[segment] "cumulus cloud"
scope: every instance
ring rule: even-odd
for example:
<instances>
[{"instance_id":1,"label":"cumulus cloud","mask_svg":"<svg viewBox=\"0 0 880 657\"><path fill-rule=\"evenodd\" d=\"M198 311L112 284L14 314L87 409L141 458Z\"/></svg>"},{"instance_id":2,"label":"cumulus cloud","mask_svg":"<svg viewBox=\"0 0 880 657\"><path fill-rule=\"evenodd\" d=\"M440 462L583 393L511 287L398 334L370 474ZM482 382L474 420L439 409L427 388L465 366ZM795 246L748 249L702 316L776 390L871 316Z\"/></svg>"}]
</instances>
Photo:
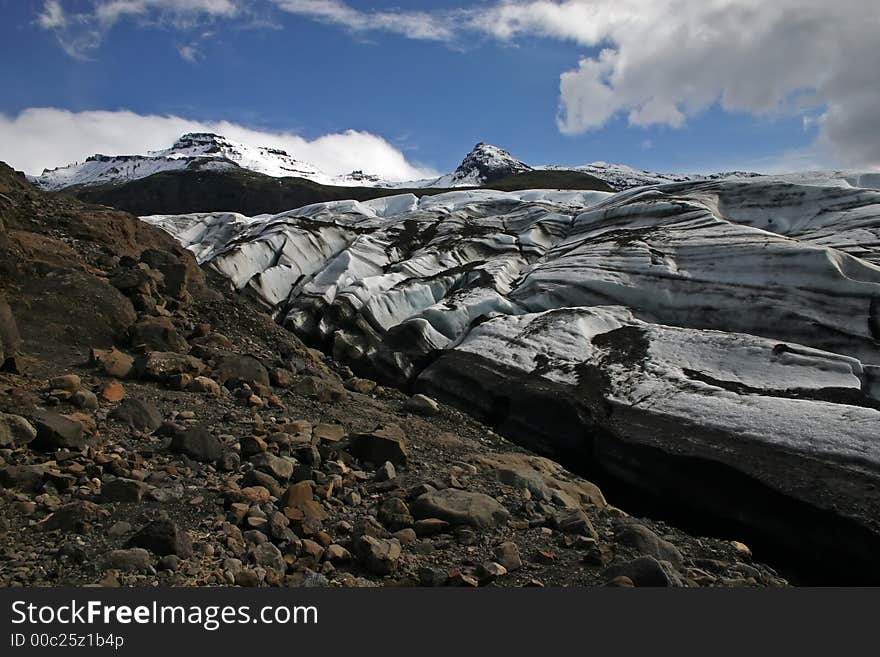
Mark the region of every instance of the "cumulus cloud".
<instances>
[{"instance_id":1,"label":"cumulus cloud","mask_svg":"<svg viewBox=\"0 0 880 657\"><path fill-rule=\"evenodd\" d=\"M560 75L559 131L572 135L599 128L618 115L626 116L630 125L681 127L689 118L716 104L728 112L744 112L761 117L820 111L818 146L827 150L845 165L880 166L880 112L880 50L875 46L880 20L875 0L773 0L707 0L695 3L689 0L519 0L502 2L476 12L471 19L471 26L504 41L532 34L571 42L601 51L582 58L577 67Z\"/></svg>"},{"instance_id":2,"label":"cumulus cloud","mask_svg":"<svg viewBox=\"0 0 880 657\"><path fill-rule=\"evenodd\" d=\"M401 151L381 137L367 132L351 130L326 135L310 140L291 133L262 131L226 121L198 121L175 116L143 115L127 111L93 111L75 112L53 108L30 108L13 117L0 114L0 159L35 176L45 169L83 160L94 153L113 154L140 154L169 147L178 137L187 132L214 132L253 146L265 146L283 149L299 160L310 163L332 175L362 170L394 180L409 180L434 176L436 172L408 161Z\"/></svg>"},{"instance_id":3,"label":"cumulus cloud","mask_svg":"<svg viewBox=\"0 0 880 657\"><path fill-rule=\"evenodd\" d=\"M772 0L650 0L502 0L453 11L424 12L400 11L361 11L340 0L272 0L280 8L358 32L383 30L415 38L452 42L463 36L481 34L504 43L535 36L570 42L588 51L573 69L561 73L558 124L562 134L577 135L603 126L620 115L634 126L662 125L677 128L716 103L727 112L743 112L758 116L784 116L818 113L819 136L816 146L832 154L840 163L856 166L880 166L880 73L880 48L875 47L880 20L875 0Z\"/></svg>"},{"instance_id":4,"label":"cumulus cloud","mask_svg":"<svg viewBox=\"0 0 880 657\"><path fill-rule=\"evenodd\" d=\"M583 50L578 61L560 75L558 127L563 134L576 135L602 127L619 116L634 126L683 126L692 117L716 105L728 112L742 112L757 116L809 116L819 130L816 145L845 165L880 167L880 111L880 48L876 47L880 18L875 0L700 0L492 0L457 9L419 10L384 8L364 10L342 0L95 0L90 13L66 13L60 0L46 0L37 24L56 33L66 50L77 57L90 52L106 29L125 16L157 17L180 25L201 20L242 17L257 6L274 8L280 14L302 17L338 26L354 34L384 32L420 40L440 42L454 46L480 38L509 43L525 37L539 37L567 42Z\"/></svg>"}]
</instances>

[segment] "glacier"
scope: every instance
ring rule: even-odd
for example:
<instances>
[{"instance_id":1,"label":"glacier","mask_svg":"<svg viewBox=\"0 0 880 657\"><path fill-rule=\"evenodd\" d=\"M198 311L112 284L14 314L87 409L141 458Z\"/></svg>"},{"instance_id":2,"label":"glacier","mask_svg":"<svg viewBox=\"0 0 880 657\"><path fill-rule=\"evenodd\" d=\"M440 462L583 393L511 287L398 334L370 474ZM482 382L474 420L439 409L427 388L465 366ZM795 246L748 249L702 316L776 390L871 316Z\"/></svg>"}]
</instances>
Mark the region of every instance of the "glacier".
<instances>
[{"instance_id":1,"label":"glacier","mask_svg":"<svg viewBox=\"0 0 880 657\"><path fill-rule=\"evenodd\" d=\"M407 194L365 202L335 200L258 218L223 212L141 218L168 231L240 292L252 296L283 325L366 376L421 391L454 404L528 446L586 470L597 468L646 493L678 497L681 502L754 525L778 542L805 540L816 554L834 553L845 536L865 560L880 544L880 207L875 176L831 172L788 176L749 176L669 182L614 193L549 190L452 192L420 198Z\"/></svg>"}]
</instances>

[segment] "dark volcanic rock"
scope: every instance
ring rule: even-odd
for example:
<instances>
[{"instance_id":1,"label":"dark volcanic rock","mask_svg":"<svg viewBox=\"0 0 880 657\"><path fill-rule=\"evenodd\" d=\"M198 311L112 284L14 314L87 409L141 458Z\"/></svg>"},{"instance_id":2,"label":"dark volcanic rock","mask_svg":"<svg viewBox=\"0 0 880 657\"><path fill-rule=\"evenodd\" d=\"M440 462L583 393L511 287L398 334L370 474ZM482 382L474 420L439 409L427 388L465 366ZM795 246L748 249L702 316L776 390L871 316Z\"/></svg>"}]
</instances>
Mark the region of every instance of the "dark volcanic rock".
<instances>
[{"instance_id":1,"label":"dark volcanic rock","mask_svg":"<svg viewBox=\"0 0 880 657\"><path fill-rule=\"evenodd\" d=\"M219 382L228 387L234 387L239 384L245 383L251 386L259 385L268 387L270 383L268 371L258 359L249 355L231 355L224 358L216 369L216 375Z\"/></svg>"},{"instance_id":2,"label":"dark volcanic rock","mask_svg":"<svg viewBox=\"0 0 880 657\"><path fill-rule=\"evenodd\" d=\"M179 333L171 320L165 317L152 317L141 320L129 328L129 338L132 345L137 348L148 351L171 352L186 353L189 349L188 343Z\"/></svg>"},{"instance_id":3,"label":"dark volcanic rock","mask_svg":"<svg viewBox=\"0 0 880 657\"><path fill-rule=\"evenodd\" d=\"M220 460L223 454L221 441L204 426L197 426L174 436L170 446L172 451L182 453L197 461L208 462L216 462Z\"/></svg>"},{"instance_id":4,"label":"dark volcanic rock","mask_svg":"<svg viewBox=\"0 0 880 657\"><path fill-rule=\"evenodd\" d=\"M406 465L407 452L404 433L399 426L391 424L382 427L370 433L357 434L352 437L352 447L356 456L363 461L379 465L387 461L395 465Z\"/></svg>"},{"instance_id":5,"label":"dark volcanic rock","mask_svg":"<svg viewBox=\"0 0 880 657\"><path fill-rule=\"evenodd\" d=\"M162 425L163 419L161 414L154 404L148 401L137 399L126 399L116 408L110 412L109 417L135 429L153 431L157 429Z\"/></svg>"},{"instance_id":6,"label":"dark volcanic rock","mask_svg":"<svg viewBox=\"0 0 880 657\"><path fill-rule=\"evenodd\" d=\"M34 425L37 431L37 436L33 443L35 447L42 449L56 449L60 448L81 449L85 444L82 424L51 411L38 411L33 416Z\"/></svg>"},{"instance_id":7,"label":"dark volcanic rock","mask_svg":"<svg viewBox=\"0 0 880 657\"><path fill-rule=\"evenodd\" d=\"M368 570L378 575L389 575L395 572L402 552L400 543L395 539L388 539L378 538L368 535L360 535L353 542L352 551Z\"/></svg>"},{"instance_id":8,"label":"dark volcanic rock","mask_svg":"<svg viewBox=\"0 0 880 657\"><path fill-rule=\"evenodd\" d=\"M618 529L616 536L617 542L635 548L644 555L652 556L658 559L667 561L677 568L681 568L683 561L680 551L669 542L661 538L655 533L643 525L635 523L628 523Z\"/></svg>"},{"instance_id":9,"label":"dark volcanic rock","mask_svg":"<svg viewBox=\"0 0 880 657\"><path fill-rule=\"evenodd\" d=\"M642 556L632 561L610 567L604 573L606 580L612 580L618 577L628 577L637 587L662 587L681 586L680 578L674 572L670 566L664 567L663 563L650 556Z\"/></svg>"},{"instance_id":10,"label":"dark volcanic rock","mask_svg":"<svg viewBox=\"0 0 880 657\"><path fill-rule=\"evenodd\" d=\"M193 543L187 532L179 528L172 520L160 519L151 522L139 531L130 539L129 544L134 547L141 547L149 550L159 556L163 556L173 554L185 559L191 556L193 552Z\"/></svg>"}]
</instances>

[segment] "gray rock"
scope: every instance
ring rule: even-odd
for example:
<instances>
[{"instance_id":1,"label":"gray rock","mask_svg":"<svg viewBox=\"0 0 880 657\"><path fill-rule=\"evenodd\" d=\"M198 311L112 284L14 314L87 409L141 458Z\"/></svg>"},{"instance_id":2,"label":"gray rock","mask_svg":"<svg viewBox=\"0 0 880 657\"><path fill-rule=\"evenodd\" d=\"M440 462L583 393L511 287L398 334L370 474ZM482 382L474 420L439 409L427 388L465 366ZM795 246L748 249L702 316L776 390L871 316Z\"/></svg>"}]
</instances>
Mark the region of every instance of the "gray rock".
<instances>
[{"instance_id":1,"label":"gray rock","mask_svg":"<svg viewBox=\"0 0 880 657\"><path fill-rule=\"evenodd\" d=\"M192 540L186 531L179 528L173 521L166 519L160 519L151 522L134 535L128 544L132 546L145 548L160 556L174 554L182 558L189 558L193 552Z\"/></svg>"},{"instance_id":2,"label":"gray rock","mask_svg":"<svg viewBox=\"0 0 880 657\"><path fill-rule=\"evenodd\" d=\"M186 353L189 349L188 343L177 331L171 320L165 317L149 317L138 322L129 328L129 336L132 346L151 351Z\"/></svg>"},{"instance_id":3,"label":"gray rock","mask_svg":"<svg viewBox=\"0 0 880 657\"><path fill-rule=\"evenodd\" d=\"M0 413L0 447L22 446L30 443L37 437L37 430L25 418L18 415L10 414Z\"/></svg>"},{"instance_id":4,"label":"gray rock","mask_svg":"<svg viewBox=\"0 0 880 657\"><path fill-rule=\"evenodd\" d=\"M554 516L554 523L559 531L569 534L576 534L584 536L588 536L594 539L598 539L598 535L586 513L581 509L565 509Z\"/></svg>"},{"instance_id":5,"label":"gray rock","mask_svg":"<svg viewBox=\"0 0 880 657\"><path fill-rule=\"evenodd\" d=\"M362 461L377 464L389 462L396 466L406 464L408 454L402 429L398 425L388 424L370 433L358 434L352 437L352 448L356 456Z\"/></svg>"},{"instance_id":6,"label":"gray rock","mask_svg":"<svg viewBox=\"0 0 880 657\"><path fill-rule=\"evenodd\" d=\"M137 572L145 572L150 571L153 567L153 558L149 552L144 548L135 548L114 550L110 553L109 562L110 567L119 570Z\"/></svg>"},{"instance_id":7,"label":"gray rock","mask_svg":"<svg viewBox=\"0 0 880 657\"><path fill-rule=\"evenodd\" d=\"M404 407L408 411L427 416L432 416L438 414L440 410L439 404L428 396L421 394L416 394L407 400Z\"/></svg>"},{"instance_id":8,"label":"gray rock","mask_svg":"<svg viewBox=\"0 0 880 657\"><path fill-rule=\"evenodd\" d=\"M250 463L258 470L268 474L280 481L288 481L293 475L295 465L293 461L282 457L279 457L267 452L262 452L250 458Z\"/></svg>"},{"instance_id":9,"label":"gray rock","mask_svg":"<svg viewBox=\"0 0 880 657\"><path fill-rule=\"evenodd\" d=\"M416 518L438 518L454 524L466 524L478 529L492 528L506 523L510 516L509 512L493 498L485 494L449 488L424 494L418 497L411 505L411 511Z\"/></svg>"},{"instance_id":10,"label":"gray rock","mask_svg":"<svg viewBox=\"0 0 880 657\"><path fill-rule=\"evenodd\" d=\"M654 557L659 560L669 561L677 569L681 569L683 562L683 558L679 550L671 543L661 538L651 530L643 525L629 522L618 529L616 535L617 542L636 549L642 554Z\"/></svg>"},{"instance_id":11,"label":"gray rock","mask_svg":"<svg viewBox=\"0 0 880 657\"><path fill-rule=\"evenodd\" d=\"M286 566L283 556L278 548L270 542L265 542L252 548L250 552L255 564L267 568L271 568L280 574L285 574Z\"/></svg>"},{"instance_id":12,"label":"gray rock","mask_svg":"<svg viewBox=\"0 0 880 657\"><path fill-rule=\"evenodd\" d=\"M353 540L352 551L366 568L371 572L378 575L389 575L395 573L402 552L400 543L395 539L376 538L368 535L362 535Z\"/></svg>"},{"instance_id":13,"label":"gray rock","mask_svg":"<svg viewBox=\"0 0 880 657\"><path fill-rule=\"evenodd\" d=\"M33 416L34 423L37 433L36 437L33 443L35 447L46 449L54 449L65 448L78 450L84 448L85 442L82 425L59 414L51 411L37 411Z\"/></svg>"},{"instance_id":14,"label":"gray rock","mask_svg":"<svg viewBox=\"0 0 880 657\"><path fill-rule=\"evenodd\" d=\"M670 587L682 585L681 579L675 572L671 565L667 562L662 563L653 557L649 556L643 556L629 562L614 565L605 570L603 574L604 578L609 581L621 576L627 577L638 587Z\"/></svg>"},{"instance_id":15,"label":"gray rock","mask_svg":"<svg viewBox=\"0 0 880 657\"><path fill-rule=\"evenodd\" d=\"M134 365L134 370L138 377L162 381L167 381L170 377L182 374L199 375L205 370L205 364L199 359L189 355L172 352L162 352L154 351L142 355L137 358Z\"/></svg>"},{"instance_id":16,"label":"gray rock","mask_svg":"<svg viewBox=\"0 0 880 657\"><path fill-rule=\"evenodd\" d=\"M163 421L162 415L155 405L148 401L136 399L124 399L120 405L109 413L108 417L123 424L136 429L152 432L159 428Z\"/></svg>"},{"instance_id":17,"label":"gray rock","mask_svg":"<svg viewBox=\"0 0 880 657\"><path fill-rule=\"evenodd\" d=\"M396 477L396 471L393 464L387 460L384 464L377 469L374 479L378 482L390 481Z\"/></svg>"},{"instance_id":18,"label":"gray rock","mask_svg":"<svg viewBox=\"0 0 880 657\"><path fill-rule=\"evenodd\" d=\"M15 489L26 492L36 493L42 488L45 476L44 468L37 466L12 466L11 465L0 468L0 483L4 488Z\"/></svg>"},{"instance_id":19,"label":"gray rock","mask_svg":"<svg viewBox=\"0 0 880 657\"><path fill-rule=\"evenodd\" d=\"M503 566L509 571L519 570L523 565L519 549L516 543L508 541L500 544L496 547L494 553L496 561Z\"/></svg>"},{"instance_id":20,"label":"gray rock","mask_svg":"<svg viewBox=\"0 0 880 657\"><path fill-rule=\"evenodd\" d=\"M404 501L397 497L390 497L383 502L380 507L377 516L379 521L392 532L405 528L412 527L414 521L409 509Z\"/></svg>"},{"instance_id":21,"label":"gray rock","mask_svg":"<svg viewBox=\"0 0 880 657\"><path fill-rule=\"evenodd\" d=\"M101 493L101 497L104 501L113 502L140 502L144 495L148 491L148 486L140 481L124 478L116 478L102 484Z\"/></svg>"},{"instance_id":22,"label":"gray rock","mask_svg":"<svg viewBox=\"0 0 880 657\"><path fill-rule=\"evenodd\" d=\"M99 405L97 396L89 390L81 389L76 392L71 398L71 402L81 409L92 410L97 409Z\"/></svg>"},{"instance_id":23,"label":"gray rock","mask_svg":"<svg viewBox=\"0 0 880 657\"><path fill-rule=\"evenodd\" d=\"M219 383L231 389L242 384L247 384L253 387L259 385L268 387L270 383L268 371L257 358L249 355L231 355L222 360L216 370L216 375Z\"/></svg>"},{"instance_id":24,"label":"gray rock","mask_svg":"<svg viewBox=\"0 0 880 657\"><path fill-rule=\"evenodd\" d=\"M212 463L220 460L223 454L223 449L219 439L215 436L204 426L196 426L173 437L170 447L172 451L184 454L197 461Z\"/></svg>"}]
</instances>

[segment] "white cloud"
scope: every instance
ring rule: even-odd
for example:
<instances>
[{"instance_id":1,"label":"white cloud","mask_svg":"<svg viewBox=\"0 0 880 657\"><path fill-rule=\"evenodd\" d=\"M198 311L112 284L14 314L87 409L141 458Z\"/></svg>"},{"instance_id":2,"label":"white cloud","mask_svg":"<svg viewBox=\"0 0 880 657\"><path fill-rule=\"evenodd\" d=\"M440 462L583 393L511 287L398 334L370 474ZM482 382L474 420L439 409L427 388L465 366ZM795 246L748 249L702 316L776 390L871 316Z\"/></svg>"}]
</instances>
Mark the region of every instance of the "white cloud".
<instances>
[{"instance_id":1,"label":"white cloud","mask_svg":"<svg viewBox=\"0 0 880 657\"><path fill-rule=\"evenodd\" d=\"M286 12L341 26L353 32L360 33L378 31L395 33L412 39L449 42L455 38L457 25L452 19L457 13L432 13L421 11L359 11L341 0L270 0L280 9Z\"/></svg>"},{"instance_id":2,"label":"white cloud","mask_svg":"<svg viewBox=\"0 0 880 657\"><path fill-rule=\"evenodd\" d=\"M470 19L470 25L505 42L529 34L570 41L582 46L602 49L598 55L582 58L577 68L560 75L559 129L570 136L601 127L621 113L635 126L663 125L680 128L691 117L717 103L727 112L745 112L759 116L820 112L818 146L846 165L880 167L880 67L880 50L875 46L880 23L876 0L841 0L832 4L824 0L651 0L507 0L477 11Z\"/></svg>"},{"instance_id":3,"label":"white cloud","mask_svg":"<svg viewBox=\"0 0 880 657\"><path fill-rule=\"evenodd\" d=\"M191 63L197 63L201 61L203 56L201 52L196 45L190 44L178 47L178 53L180 54L181 58Z\"/></svg>"},{"instance_id":4,"label":"white cloud","mask_svg":"<svg viewBox=\"0 0 880 657\"><path fill-rule=\"evenodd\" d=\"M816 146L846 165L880 167L880 50L877 46L880 18L876 0L699 0L500 0L455 11L360 11L341 0L272 0L279 8L359 32L384 30L412 38L456 42L464 36L485 35L504 43L535 36L566 41L599 52L581 58L576 68L560 74L559 131L572 136L601 127L617 116L625 116L631 125L681 127L690 118L717 104L725 111L757 115L818 115L819 134Z\"/></svg>"},{"instance_id":5,"label":"white cloud","mask_svg":"<svg viewBox=\"0 0 880 657\"><path fill-rule=\"evenodd\" d=\"M615 117L625 117L631 125L682 127L688 119L718 104L726 112L743 112L758 116L809 116L818 130L816 146L844 165L880 167L880 62L880 48L876 47L880 18L876 0L520 0L493 0L454 10L358 9L343 0L95 0L93 12L66 14L59 0L46 0L37 23L57 34L63 47L75 57L89 55L113 23L128 15L181 27L207 20L240 19L258 7L274 7L279 14L295 15L339 26L355 34L383 32L456 46L483 37L506 43L533 36L565 41L587 50L573 69L561 73L558 122L561 133L575 135L604 126Z\"/></svg>"},{"instance_id":6,"label":"white cloud","mask_svg":"<svg viewBox=\"0 0 880 657\"><path fill-rule=\"evenodd\" d=\"M359 169L394 180L408 180L436 176L433 170L409 162L401 151L379 136L366 132L351 130L326 135L310 140L291 133L262 131L226 121L197 121L175 116L143 115L127 111L93 111L75 112L53 108L29 108L12 117L0 114L0 160L36 176L45 168L51 168L82 160L95 153L112 154L140 154L169 147L181 135L188 132L215 132L237 141L256 146L267 146L283 149L299 160L313 164L331 175L346 173Z\"/></svg>"},{"instance_id":7,"label":"white cloud","mask_svg":"<svg viewBox=\"0 0 880 657\"><path fill-rule=\"evenodd\" d=\"M64 11L59 0L47 0L44 4L43 11L37 16L38 24L44 29L50 30L64 27L66 23L66 19Z\"/></svg>"},{"instance_id":8,"label":"white cloud","mask_svg":"<svg viewBox=\"0 0 880 657\"><path fill-rule=\"evenodd\" d=\"M53 33L61 46L70 56L79 59L87 59L101 44L106 34L121 20L127 18L136 18L150 22L166 25L182 30L196 28L207 22L220 19L231 19L244 14L244 3L250 4L249 0L173 0L93 0L91 10L66 13L60 0L44 0L43 9L37 18L37 24L42 28Z\"/></svg>"}]
</instances>

